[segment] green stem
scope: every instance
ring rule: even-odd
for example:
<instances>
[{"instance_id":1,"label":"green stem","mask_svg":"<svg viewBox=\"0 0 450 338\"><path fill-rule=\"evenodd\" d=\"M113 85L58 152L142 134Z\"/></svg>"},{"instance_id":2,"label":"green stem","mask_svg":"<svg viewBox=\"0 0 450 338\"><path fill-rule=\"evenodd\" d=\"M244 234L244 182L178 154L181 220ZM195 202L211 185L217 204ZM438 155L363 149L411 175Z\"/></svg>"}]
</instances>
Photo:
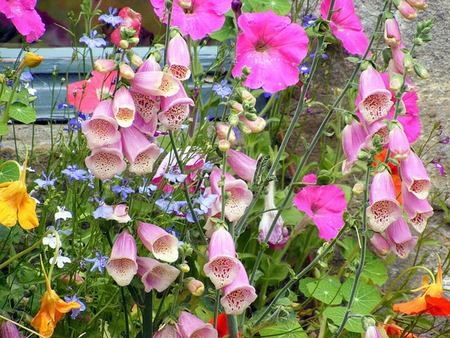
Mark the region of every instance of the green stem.
<instances>
[{"instance_id":1,"label":"green stem","mask_svg":"<svg viewBox=\"0 0 450 338\"><path fill-rule=\"evenodd\" d=\"M128 313L127 306L127 302L125 296L124 288L122 287L120 287L122 301L122 305L124 310L125 328L125 332L126 332L125 336L126 338L130 338L130 331Z\"/></svg>"},{"instance_id":2,"label":"green stem","mask_svg":"<svg viewBox=\"0 0 450 338\"><path fill-rule=\"evenodd\" d=\"M238 338L238 333L237 316L235 315L228 315L228 314L226 315L227 319L227 323L229 335L230 338Z\"/></svg>"},{"instance_id":3,"label":"green stem","mask_svg":"<svg viewBox=\"0 0 450 338\"><path fill-rule=\"evenodd\" d=\"M4 110L1 122L5 125L9 120L9 114L10 108L16 92L18 85L20 81L20 77L25 68L26 67L21 67L18 73L16 76L11 92L11 94L8 100Z\"/></svg>"},{"instance_id":4,"label":"green stem","mask_svg":"<svg viewBox=\"0 0 450 338\"><path fill-rule=\"evenodd\" d=\"M149 290L151 291L145 294L145 302L143 314L143 324L142 337L145 338L152 338L153 336L153 324L152 320L153 306L153 290Z\"/></svg>"}]
</instances>

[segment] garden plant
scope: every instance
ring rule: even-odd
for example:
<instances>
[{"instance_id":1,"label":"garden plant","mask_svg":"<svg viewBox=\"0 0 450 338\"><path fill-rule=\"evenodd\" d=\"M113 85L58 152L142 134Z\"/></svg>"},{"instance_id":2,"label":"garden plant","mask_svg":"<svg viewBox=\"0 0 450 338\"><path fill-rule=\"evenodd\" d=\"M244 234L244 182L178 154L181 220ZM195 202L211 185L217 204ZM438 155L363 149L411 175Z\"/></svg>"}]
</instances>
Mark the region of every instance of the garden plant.
<instances>
[{"instance_id":1,"label":"garden plant","mask_svg":"<svg viewBox=\"0 0 450 338\"><path fill-rule=\"evenodd\" d=\"M81 0L79 9L68 13L67 22L54 27L69 35L73 52L70 64L78 65L78 79L70 82L63 69L55 70L50 115L61 109L69 119L62 129L50 118L51 141L48 150L38 152L33 145L16 143L13 158L0 162L0 337L110 338L325 337L450 337L450 301L444 296L449 259L448 252L435 250L440 244L427 224L433 215L433 205L442 205L447 220L446 197L433 192L423 155L440 142L442 131L437 123L432 130L422 130L417 95L421 80L430 76L416 55L432 38L433 20L420 20L427 3L423 0L380 0L373 27L363 27L352 0L146 0L147 11L139 13L124 2L122 7L102 11L101 1ZM36 122L34 74L44 60L35 44L47 30L32 0L0 0L0 13L15 26L23 48L12 66L3 66L0 75L0 136L16 135L18 125ZM143 48L143 18L153 11L160 29ZM402 22L408 20L417 23L411 39L402 38ZM413 265L400 269L391 268L409 256ZM206 64L201 57L206 47L216 51ZM433 165L444 172L439 160Z\"/></svg>"}]
</instances>

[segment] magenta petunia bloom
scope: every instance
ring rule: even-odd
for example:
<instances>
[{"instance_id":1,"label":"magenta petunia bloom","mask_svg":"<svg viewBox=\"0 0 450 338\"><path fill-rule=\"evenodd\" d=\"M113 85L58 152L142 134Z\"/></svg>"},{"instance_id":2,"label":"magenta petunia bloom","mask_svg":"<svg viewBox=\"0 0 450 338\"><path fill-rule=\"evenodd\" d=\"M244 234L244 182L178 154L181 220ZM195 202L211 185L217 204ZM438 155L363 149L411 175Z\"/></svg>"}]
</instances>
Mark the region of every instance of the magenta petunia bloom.
<instances>
[{"instance_id":1,"label":"magenta petunia bloom","mask_svg":"<svg viewBox=\"0 0 450 338\"><path fill-rule=\"evenodd\" d=\"M20 34L26 37L26 41L30 43L34 41L44 34L45 30L45 26L43 23L41 18L35 9L36 4L36 0L0 0L0 13L4 13L7 18L10 19Z\"/></svg>"},{"instance_id":2,"label":"magenta petunia bloom","mask_svg":"<svg viewBox=\"0 0 450 338\"><path fill-rule=\"evenodd\" d=\"M345 50L352 54L364 54L369 44L369 42L363 30L363 27L360 20L356 14L353 2L352 0L336 0L333 9L338 12L332 13L330 24L333 35L342 41L343 46ZM320 9L322 17L326 20L331 3L331 0L323 0Z\"/></svg>"},{"instance_id":3,"label":"magenta petunia bloom","mask_svg":"<svg viewBox=\"0 0 450 338\"><path fill-rule=\"evenodd\" d=\"M324 185L322 186L305 186L294 198L293 203L299 210L303 211L312 218L312 220L319 230L319 237L329 241L336 236L339 231L344 224L343 218L343 214L347 207L347 202L344 193L340 187L333 185ZM311 174L304 177L303 182L308 183L316 183L316 175Z\"/></svg>"},{"instance_id":4,"label":"magenta petunia bloom","mask_svg":"<svg viewBox=\"0 0 450 338\"><path fill-rule=\"evenodd\" d=\"M171 26L178 26L183 35L189 35L194 40L200 39L211 33L220 29L225 22L225 18L224 14L231 8L231 0L191 0L189 1L173 1L172 15L171 22ZM156 14L161 20L163 22L167 24L167 15L165 5L165 0L150 0Z\"/></svg>"},{"instance_id":5,"label":"magenta petunia bloom","mask_svg":"<svg viewBox=\"0 0 450 338\"><path fill-rule=\"evenodd\" d=\"M232 76L242 76L242 68L245 66L251 68L251 73L243 84L253 89L262 87L265 91L273 93L284 89L297 83L299 79L299 70L297 67L307 54L309 40L303 28L297 24L292 23L288 17L279 16L272 11L261 13L245 13L240 16L237 23L244 33L239 34L237 38L236 51L236 64L232 72Z\"/></svg>"}]
</instances>

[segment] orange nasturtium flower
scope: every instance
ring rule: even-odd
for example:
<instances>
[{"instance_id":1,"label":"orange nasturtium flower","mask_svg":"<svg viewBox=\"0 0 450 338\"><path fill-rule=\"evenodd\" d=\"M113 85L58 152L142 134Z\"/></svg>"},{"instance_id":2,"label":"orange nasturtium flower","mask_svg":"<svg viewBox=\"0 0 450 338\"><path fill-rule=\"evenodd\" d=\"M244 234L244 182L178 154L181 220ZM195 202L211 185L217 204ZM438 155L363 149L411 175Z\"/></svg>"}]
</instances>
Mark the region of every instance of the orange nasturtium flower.
<instances>
[{"instance_id":1,"label":"orange nasturtium flower","mask_svg":"<svg viewBox=\"0 0 450 338\"><path fill-rule=\"evenodd\" d=\"M67 303L62 300L51 287L50 281L44 272L47 290L43 296L40 300L41 304L41 308L30 324L42 335L48 337L52 336L57 323L61 320L65 313L66 313L72 309L78 309L81 305L77 302L71 302Z\"/></svg>"},{"instance_id":2,"label":"orange nasturtium flower","mask_svg":"<svg viewBox=\"0 0 450 338\"><path fill-rule=\"evenodd\" d=\"M29 230L38 226L39 224L36 214L36 200L29 196L27 192L26 184L25 183L27 159L26 157L20 177L18 181L5 182L0 184L0 223L6 226L10 227L14 226L18 222L23 229Z\"/></svg>"},{"instance_id":3,"label":"orange nasturtium flower","mask_svg":"<svg viewBox=\"0 0 450 338\"><path fill-rule=\"evenodd\" d=\"M422 338L410 333L406 333L408 334L404 335L403 334L404 329L401 327L393 323L388 323L382 325L388 337L397 338L403 337L406 338Z\"/></svg>"},{"instance_id":4,"label":"orange nasturtium flower","mask_svg":"<svg viewBox=\"0 0 450 338\"><path fill-rule=\"evenodd\" d=\"M428 276L424 277L422 287L412 290L413 292L423 290L422 294L416 298L406 303L394 304L393 310L397 312L402 312L406 314L415 314L424 313L436 316L450 316L450 301L443 297L443 283L441 262L439 262L438 270L435 283L429 284L428 281Z\"/></svg>"}]
</instances>

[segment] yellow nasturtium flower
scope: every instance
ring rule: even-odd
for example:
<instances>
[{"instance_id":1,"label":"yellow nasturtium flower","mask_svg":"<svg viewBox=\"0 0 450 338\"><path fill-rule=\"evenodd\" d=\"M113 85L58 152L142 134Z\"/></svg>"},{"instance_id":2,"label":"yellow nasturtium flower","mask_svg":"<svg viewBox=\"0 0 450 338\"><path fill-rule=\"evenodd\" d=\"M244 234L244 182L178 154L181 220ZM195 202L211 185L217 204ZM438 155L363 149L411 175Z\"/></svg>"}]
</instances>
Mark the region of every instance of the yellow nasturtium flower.
<instances>
[{"instance_id":1,"label":"yellow nasturtium flower","mask_svg":"<svg viewBox=\"0 0 450 338\"><path fill-rule=\"evenodd\" d=\"M26 184L25 183L27 159L26 157L20 177L18 181L5 182L0 184L0 223L6 226L10 227L14 226L18 222L23 229L29 230L38 226L39 224L36 214L36 200L29 196L27 192Z\"/></svg>"}]
</instances>

